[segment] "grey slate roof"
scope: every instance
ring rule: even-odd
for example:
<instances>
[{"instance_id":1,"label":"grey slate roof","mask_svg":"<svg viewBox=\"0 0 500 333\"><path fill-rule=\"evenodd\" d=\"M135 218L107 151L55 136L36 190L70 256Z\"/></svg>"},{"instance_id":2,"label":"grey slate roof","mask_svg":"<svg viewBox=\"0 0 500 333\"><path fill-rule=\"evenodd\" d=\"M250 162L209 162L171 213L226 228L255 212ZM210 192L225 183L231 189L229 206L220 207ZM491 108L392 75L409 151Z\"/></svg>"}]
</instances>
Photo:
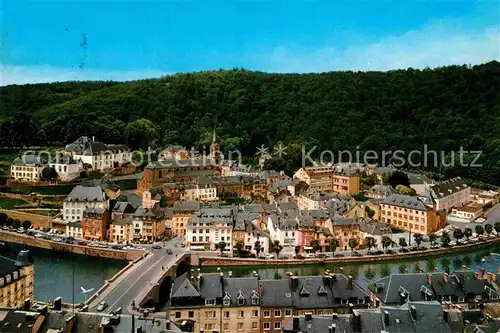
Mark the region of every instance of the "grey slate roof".
<instances>
[{"instance_id":1,"label":"grey slate roof","mask_svg":"<svg viewBox=\"0 0 500 333\"><path fill-rule=\"evenodd\" d=\"M247 305L245 306L252 306L252 298L256 299L258 305L260 302L260 298L258 294L258 279L255 277L244 277L240 278L223 278L223 300L230 300L230 306L238 306L238 303L238 299L244 301L239 306Z\"/></svg>"},{"instance_id":2,"label":"grey slate roof","mask_svg":"<svg viewBox=\"0 0 500 333\"><path fill-rule=\"evenodd\" d=\"M15 266L15 261L6 257L0 256L0 277L4 277L6 275L18 270L18 267Z\"/></svg>"},{"instance_id":3,"label":"grey slate roof","mask_svg":"<svg viewBox=\"0 0 500 333\"><path fill-rule=\"evenodd\" d=\"M405 208L422 211L427 211L428 209L426 205L418 198L413 196L406 195L394 194L380 201L381 204L383 204Z\"/></svg>"},{"instance_id":4,"label":"grey slate roof","mask_svg":"<svg viewBox=\"0 0 500 333\"><path fill-rule=\"evenodd\" d=\"M37 155L31 154L26 154L24 155L19 157L15 159L12 163L12 165L29 166L33 167L36 166L41 166L47 164L47 162L44 158Z\"/></svg>"},{"instance_id":5,"label":"grey slate roof","mask_svg":"<svg viewBox=\"0 0 500 333\"><path fill-rule=\"evenodd\" d=\"M116 213L130 213L134 212L135 209L134 208L129 202L119 201L121 202L116 202L114 206L112 211Z\"/></svg>"},{"instance_id":6,"label":"grey slate roof","mask_svg":"<svg viewBox=\"0 0 500 333\"><path fill-rule=\"evenodd\" d=\"M92 207L84 209L83 214L85 216L102 215L106 210L103 208L95 207Z\"/></svg>"},{"instance_id":7,"label":"grey slate roof","mask_svg":"<svg viewBox=\"0 0 500 333\"><path fill-rule=\"evenodd\" d=\"M78 155L89 155L101 154L107 152L130 151L129 147L125 145L115 145L111 144L107 145L105 143L94 141L90 138L86 136L82 136L77 139L72 143L67 145L64 149L68 152L71 152Z\"/></svg>"},{"instance_id":8,"label":"grey slate roof","mask_svg":"<svg viewBox=\"0 0 500 333\"><path fill-rule=\"evenodd\" d=\"M389 196L393 194L398 194L398 193L392 186L388 185L375 185L371 187L367 194L370 195L370 194L384 196Z\"/></svg>"},{"instance_id":9,"label":"grey slate roof","mask_svg":"<svg viewBox=\"0 0 500 333\"><path fill-rule=\"evenodd\" d=\"M290 287L290 282L287 280L281 279L283 280L260 280L259 283L262 289L261 302L261 307L277 308L293 307L292 293L293 292Z\"/></svg>"},{"instance_id":10,"label":"grey slate roof","mask_svg":"<svg viewBox=\"0 0 500 333\"><path fill-rule=\"evenodd\" d=\"M174 202L173 209L174 213L177 212L192 212L200 210L200 203L197 201L183 201L181 202Z\"/></svg>"},{"instance_id":11,"label":"grey slate roof","mask_svg":"<svg viewBox=\"0 0 500 333\"><path fill-rule=\"evenodd\" d=\"M445 181L440 182L434 185L432 185L431 189L432 193L435 198L439 199L458 192L468 188L468 184L465 184L464 180L458 177Z\"/></svg>"},{"instance_id":12,"label":"grey slate roof","mask_svg":"<svg viewBox=\"0 0 500 333\"><path fill-rule=\"evenodd\" d=\"M65 164L69 165L72 164L76 164L79 163L75 160L74 160L72 156L68 155L56 155L53 159L48 162L51 164Z\"/></svg>"},{"instance_id":13,"label":"grey slate roof","mask_svg":"<svg viewBox=\"0 0 500 333\"><path fill-rule=\"evenodd\" d=\"M106 196L101 187L97 186L90 187L79 185L75 187L65 199L64 201L68 202L72 201L83 202L102 202L106 200Z\"/></svg>"},{"instance_id":14,"label":"grey slate roof","mask_svg":"<svg viewBox=\"0 0 500 333\"><path fill-rule=\"evenodd\" d=\"M170 297L200 297L200 294L193 285L189 279L189 273L187 272L180 276L179 278L175 279L172 287L172 296Z\"/></svg>"},{"instance_id":15,"label":"grey slate roof","mask_svg":"<svg viewBox=\"0 0 500 333\"><path fill-rule=\"evenodd\" d=\"M408 175L410 182L411 185L418 185L427 184L431 184L435 183L435 181L422 174L413 173L409 172L406 172L407 176Z\"/></svg>"}]
</instances>

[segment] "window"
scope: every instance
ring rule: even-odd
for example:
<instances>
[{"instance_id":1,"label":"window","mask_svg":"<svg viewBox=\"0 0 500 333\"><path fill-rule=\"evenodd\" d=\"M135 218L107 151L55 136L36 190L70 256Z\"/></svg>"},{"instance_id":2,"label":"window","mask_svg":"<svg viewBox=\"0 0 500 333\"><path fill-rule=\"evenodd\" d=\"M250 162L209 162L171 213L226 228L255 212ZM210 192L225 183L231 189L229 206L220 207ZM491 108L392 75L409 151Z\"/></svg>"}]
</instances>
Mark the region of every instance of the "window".
<instances>
[{"instance_id":1,"label":"window","mask_svg":"<svg viewBox=\"0 0 500 333\"><path fill-rule=\"evenodd\" d=\"M265 310L264 313L264 317L266 318L270 318L270 310Z\"/></svg>"},{"instance_id":2,"label":"window","mask_svg":"<svg viewBox=\"0 0 500 333\"><path fill-rule=\"evenodd\" d=\"M224 323L223 326L223 331L229 331L229 323Z\"/></svg>"},{"instance_id":3,"label":"window","mask_svg":"<svg viewBox=\"0 0 500 333\"><path fill-rule=\"evenodd\" d=\"M212 323L208 323L206 324L205 325L205 331L211 331L213 329L213 325Z\"/></svg>"},{"instance_id":4,"label":"window","mask_svg":"<svg viewBox=\"0 0 500 333\"><path fill-rule=\"evenodd\" d=\"M224 307L225 306L229 306L231 301L230 299L224 299L223 302Z\"/></svg>"},{"instance_id":5,"label":"window","mask_svg":"<svg viewBox=\"0 0 500 333\"><path fill-rule=\"evenodd\" d=\"M188 314L189 319L190 318L194 318L194 311L189 311Z\"/></svg>"},{"instance_id":6,"label":"window","mask_svg":"<svg viewBox=\"0 0 500 333\"><path fill-rule=\"evenodd\" d=\"M237 326L238 331L242 331L243 329L243 323L238 323Z\"/></svg>"},{"instance_id":7,"label":"window","mask_svg":"<svg viewBox=\"0 0 500 333\"><path fill-rule=\"evenodd\" d=\"M238 301L238 305L244 305L245 303L245 299L238 299L237 303Z\"/></svg>"},{"instance_id":8,"label":"window","mask_svg":"<svg viewBox=\"0 0 500 333\"><path fill-rule=\"evenodd\" d=\"M270 323L268 322L264 323L263 326L264 330L270 330Z\"/></svg>"},{"instance_id":9,"label":"window","mask_svg":"<svg viewBox=\"0 0 500 333\"><path fill-rule=\"evenodd\" d=\"M258 328L258 322L252 322L252 330L257 330Z\"/></svg>"},{"instance_id":10,"label":"window","mask_svg":"<svg viewBox=\"0 0 500 333\"><path fill-rule=\"evenodd\" d=\"M244 311L239 311L239 315L238 318L244 318Z\"/></svg>"},{"instance_id":11,"label":"window","mask_svg":"<svg viewBox=\"0 0 500 333\"><path fill-rule=\"evenodd\" d=\"M281 311L279 310L275 310L274 313L274 317L281 317Z\"/></svg>"},{"instance_id":12,"label":"window","mask_svg":"<svg viewBox=\"0 0 500 333\"><path fill-rule=\"evenodd\" d=\"M175 318L177 319L181 318L181 312L177 311L176 313L175 311Z\"/></svg>"},{"instance_id":13,"label":"window","mask_svg":"<svg viewBox=\"0 0 500 333\"><path fill-rule=\"evenodd\" d=\"M274 323L274 327L275 331L277 329L281 329L281 322L279 321L275 322Z\"/></svg>"},{"instance_id":14,"label":"window","mask_svg":"<svg viewBox=\"0 0 500 333\"><path fill-rule=\"evenodd\" d=\"M259 314L258 310L253 310L252 315L252 317L258 317L259 315Z\"/></svg>"},{"instance_id":15,"label":"window","mask_svg":"<svg viewBox=\"0 0 500 333\"><path fill-rule=\"evenodd\" d=\"M215 305L216 303L215 299L206 299L205 304L205 305L209 306L207 305Z\"/></svg>"},{"instance_id":16,"label":"window","mask_svg":"<svg viewBox=\"0 0 500 333\"><path fill-rule=\"evenodd\" d=\"M228 311L224 311L224 319L229 319L230 317L230 312Z\"/></svg>"},{"instance_id":17,"label":"window","mask_svg":"<svg viewBox=\"0 0 500 333\"><path fill-rule=\"evenodd\" d=\"M290 317L292 314L292 310L290 309L286 309L285 311L285 315L286 317Z\"/></svg>"},{"instance_id":18,"label":"window","mask_svg":"<svg viewBox=\"0 0 500 333\"><path fill-rule=\"evenodd\" d=\"M205 311L205 318L215 318L215 311Z\"/></svg>"}]
</instances>

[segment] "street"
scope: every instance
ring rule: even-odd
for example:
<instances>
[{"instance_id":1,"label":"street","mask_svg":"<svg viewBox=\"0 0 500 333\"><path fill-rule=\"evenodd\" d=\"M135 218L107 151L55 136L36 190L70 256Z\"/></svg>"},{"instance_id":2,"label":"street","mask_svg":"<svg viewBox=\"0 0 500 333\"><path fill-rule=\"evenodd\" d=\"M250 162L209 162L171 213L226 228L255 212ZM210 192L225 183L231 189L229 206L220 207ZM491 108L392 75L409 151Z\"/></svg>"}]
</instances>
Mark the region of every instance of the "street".
<instances>
[{"instance_id":1,"label":"street","mask_svg":"<svg viewBox=\"0 0 500 333\"><path fill-rule=\"evenodd\" d=\"M166 270L179 258L175 255L184 252L174 245L179 241L175 238L165 243L167 244L161 249L150 249L151 255L143 261L138 263L139 266L134 268L116 281L111 285L89 305L91 311L97 311L97 305L104 300L108 305L105 311L109 313L114 310L121 307L124 313L127 311L127 307L131 305L133 300L138 303L141 300L135 299L144 289L151 288L151 282L162 269L162 265ZM168 255L166 252L166 248L170 248L174 254ZM154 245L149 245L146 247L151 247Z\"/></svg>"}]
</instances>

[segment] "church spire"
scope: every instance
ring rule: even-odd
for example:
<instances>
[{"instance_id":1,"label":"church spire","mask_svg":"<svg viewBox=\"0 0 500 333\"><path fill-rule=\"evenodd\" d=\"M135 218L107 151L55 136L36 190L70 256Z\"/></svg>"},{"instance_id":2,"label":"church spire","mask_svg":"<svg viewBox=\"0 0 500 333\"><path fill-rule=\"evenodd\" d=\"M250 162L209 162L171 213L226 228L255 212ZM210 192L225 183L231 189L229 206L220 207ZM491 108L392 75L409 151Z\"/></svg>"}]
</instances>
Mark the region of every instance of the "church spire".
<instances>
[{"instance_id":1,"label":"church spire","mask_svg":"<svg viewBox=\"0 0 500 333\"><path fill-rule=\"evenodd\" d=\"M212 145L215 145L216 143L216 135L215 126L213 132Z\"/></svg>"}]
</instances>

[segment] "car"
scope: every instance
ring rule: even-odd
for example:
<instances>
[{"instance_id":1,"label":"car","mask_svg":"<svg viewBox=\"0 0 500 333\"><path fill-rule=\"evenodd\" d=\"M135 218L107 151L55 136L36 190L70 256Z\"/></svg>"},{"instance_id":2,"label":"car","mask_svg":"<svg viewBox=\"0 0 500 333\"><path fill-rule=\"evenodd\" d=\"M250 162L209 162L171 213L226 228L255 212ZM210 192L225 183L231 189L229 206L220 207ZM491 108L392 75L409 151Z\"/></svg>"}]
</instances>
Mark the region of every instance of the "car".
<instances>
[{"instance_id":1,"label":"car","mask_svg":"<svg viewBox=\"0 0 500 333\"><path fill-rule=\"evenodd\" d=\"M122 312L122 308L120 307L118 308L112 312L114 315L121 314Z\"/></svg>"},{"instance_id":2,"label":"car","mask_svg":"<svg viewBox=\"0 0 500 333\"><path fill-rule=\"evenodd\" d=\"M89 244L85 241L78 241L78 245L80 245L85 246Z\"/></svg>"},{"instance_id":3,"label":"car","mask_svg":"<svg viewBox=\"0 0 500 333\"><path fill-rule=\"evenodd\" d=\"M41 238L45 235L38 233L33 236L37 238Z\"/></svg>"},{"instance_id":4,"label":"car","mask_svg":"<svg viewBox=\"0 0 500 333\"><path fill-rule=\"evenodd\" d=\"M374 252L373 251L372 255L380 255L384 254L384 251L378 250Z\"/></svg>"},{"instance_id":5,"label":"car","mask_svg":"<svg viewBox=\"0 0 500 333\"><path fill-rule=\"evenodd\" d=\"M48 235L42 235L41 238L45 240L51 240L51 237Z\"/></svg>"},{"instance_id":6,"label":"car","mask_svg":"<svg viewBox=\"0 0 500 333\"><path fill-rule=\"evenodd\" d=\"M107 305L106 301L101 301L97 307L97 311L101 312L105 310L106 309L108 305Z\"/></svg>"},{"instance_id":7,"label":"car","mask_svg":"<svg viewBox=\"0 0 500 333\"><path fill-rule=\"evenodd\" d=\"M116 250L120 250L123 248L119 245L112 245L112 247L111 248Z\"/></svg>"},{"instance_id":8,"label":"car","mask_svg":"<svg viewBox=\"0 0 500 333\"><path fill-rule=\"evenodd\" d=\"M457 244L457 242L453 241L451 241L451 243L450 241L448 245L451 246L456 246Z\"/></svg>"},{"instance_id":9,"label":"car","mask_svg":"<svg viewBox=\"0 0 500 333\"><path fill-rule=\"evenodd\" d=\"M359 257L363 256L362 255L362 254L356 251L355 250L352 254L352 256Z\"/></svg>"},{"instance_id":10,"label":"car","mask_svg":"<svg viewBox=\"0 0 500 333\"><path fill-rule=\"evenodd\" d=\"M185 247L185 243L181 243L181 247L184 248Z\"/></svg>"},{"instance_id":11,"label":"car","mask_svg":"<svg viewBox=\"0 0 500 333\"><path fill-rule=\"evenodd\" d=\"M156 244L151 247L154 249L161 249L162 248L161 245Z\"/></svg>"},{"instance_id":12,"label":"car","mask_svg":"<svg viewBox=\"0 0 500 333\"><path fill-rule=\"evenodd\" d=\"M168 248L166 251L166 252L168 255L172 255L173 253L173 251L172 250Z\"/></svg>"},{"instance_id":13,"label":"car","mask_svg":"<svg viewBox=\"0 0 500 333\"><path fill-rule=\"evenodd\" d=\"M385 251L387 252L385 253L389 254L393 254L397 253L393 250L389 249Z\"/></svg>"},{"instance_id":14,"label":"car","mask_svg":"<svg viewBox=\"0 0 500 333\"><path fill-rule=\"evenodd\" d=\"M320 253L316 255L316 258L325 258L328 256L324 253Z\"/></svg>"}]
</instances>

